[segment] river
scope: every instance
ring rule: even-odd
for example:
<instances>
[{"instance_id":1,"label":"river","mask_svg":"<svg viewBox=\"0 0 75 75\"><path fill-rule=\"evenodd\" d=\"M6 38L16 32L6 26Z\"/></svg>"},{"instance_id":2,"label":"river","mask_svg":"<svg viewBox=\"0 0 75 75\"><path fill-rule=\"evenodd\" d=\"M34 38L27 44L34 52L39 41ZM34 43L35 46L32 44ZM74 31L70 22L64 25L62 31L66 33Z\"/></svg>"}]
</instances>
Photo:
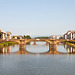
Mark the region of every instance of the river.
<instances>
[{"instance_id":1,"label":"river","mask_svg":"<svg viewBox=\"0 0 75 75\"><path fill-rule=\"evenodd\" d=\"M32 42L31 45L26 45L26 49L28 53L29 51L28 55L25 51L25 54L24 51L22 52L19 51L19 46L17 45L11 46L4 48L3 47L0 51L0 75L75 75L75 53L74 55L75 51L75 48L74 48L70 46L61 44L61 42L58 46L57 44L57 50L51 53L50 52L46 54L42 54L48 52L49 48L49 46L44 44L46 43L45 42L41 43L43 42L37 42L37 44L35 47Z\"/></svg>"}]
</instances>

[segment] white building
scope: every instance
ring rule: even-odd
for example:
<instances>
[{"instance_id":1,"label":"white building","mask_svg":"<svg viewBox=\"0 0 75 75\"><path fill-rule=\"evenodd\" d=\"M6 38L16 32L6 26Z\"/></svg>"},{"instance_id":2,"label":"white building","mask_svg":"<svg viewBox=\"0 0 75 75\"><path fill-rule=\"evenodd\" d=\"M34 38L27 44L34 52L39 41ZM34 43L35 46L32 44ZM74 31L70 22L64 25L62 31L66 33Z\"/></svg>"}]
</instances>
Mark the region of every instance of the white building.
<instances>
[{"instance_id":1,"label":"white building","mask_svg":"<svg viewBox=\"0 0 75 75\"><path fill-rule=\"evenodd\" d=\"M51 38L52 39L56 39L56 35L51 35L50 39Z\"/></svg>"},{"instance_id":2,"label":"white building","mask_svg":"<svg viewBox=\"0 0 75 75\"><path fill-rule=\"evenodd\" d=\"M60 37L62 36L58 35L57 34L56 39L60 39Z\"/></svg>"},{"instance_id":3,"label":"white building","mask_svg":"<svg viewBox=\"0 0 75 75\"><path fill-rule=\"evenodd\" d=\"M6 39L6 32L2 32L2 34L1 39L4 40Z\"/></svg>"},{"instance_id":4,"label":"white building","mask_svg":"<svg viewBox=\"0 0 75 75\"><path fill-rule=\"evenodd\" d=\"M11 39L11 32L1 32L1 28L0 30L1 34L0 38L3 40L7 40Z\"/></svg>"},{"instance_id":5,"label":"white building","mask_svg":"<svg viewBox=\"0 0 75 75\"><path fill-rule=\"evenodd\" d=\"M63 36L63 39L67 39L67 34L66 32Z\"/></svg>"},{"instance_id":6,"label":"white building","mask_svg":"<svg viewBox=\"0 0 75 75\"><path fill-rule=\"evenodd\" d=\"M65 35L64 33L63 39L67 39L74 40L75 38L75 31L68 31Z\"/></svg>"},{"instance_id":7,"label":"white building","mask_svg":"<svg viewBox=\"0 0 75 75\"><path fill-rule=\"evenodd\" d=\"M75 38L75 31L68 31L67 35L67 39L74 40Z\"/></svg>"},{"instance_id":8,"label":"white building","mask_svg":"<svg viewBox=\"0 0 75 75\"><path fill-rule=\"evenodd\" d=\"M11 32L6 32L6 40L12 39L11 38Z\"/></svg>"}]
</instances>

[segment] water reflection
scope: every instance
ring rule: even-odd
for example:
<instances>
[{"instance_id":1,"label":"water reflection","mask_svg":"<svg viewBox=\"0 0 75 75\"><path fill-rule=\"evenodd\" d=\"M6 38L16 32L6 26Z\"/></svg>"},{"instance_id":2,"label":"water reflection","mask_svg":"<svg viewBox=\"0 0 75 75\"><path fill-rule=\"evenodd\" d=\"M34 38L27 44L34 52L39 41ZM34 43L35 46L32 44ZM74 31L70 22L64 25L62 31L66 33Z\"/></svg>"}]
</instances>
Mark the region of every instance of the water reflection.
<instances>
[{"instance_id":1,"label":"water reflection","mask_svg":"<svg viewBox=\"0 0 75 75\"><path fill-rule=\"evenodd\" d=\"M64 44L64 48L69 52L67 53L75 53L75 47L70 46L66 44Z\"/></svg>"},{"instance_id":2,"label":"water reflection","mask_svg":"<svg viewBox=\"0 0 75 75\"><path fill-rule=\"evenodd\" d=\"M61 49L61 46L62 45L64 49L65 47L66 51L66 52L59 51L57 50L57 46L52 45L54 46L49 48L51 49L45 51L45 50L43 51L44 47L45 48L47 49L48 46L43 46L43 49L42 50L43 52L39 53L37 51L37 50L39 46L37 45L38 46L34 46L37 48L35 49L36 48L33 48L35 51L36 49L36 53L32 51L33 52L31 52L27 50L24 49L26 48L20 47L18 46L20 45L16 45L2 48L1 50L0 48L0 54L12 54L10 53L16 54L75 54L75 48L66 44L62 44L61 45L58 45ZM26 46L30 49L31 49L30 46L30 45ZM42 47L40 48L39 49L39 50L42 48ZM32 46L33 45L31 45L31 46Z\"/></svg>"},{"instance_id":3,"label":"water reflection","mask_svg":"<svg viewBox=\"0 0 75 75\"><path fill-rule=\"evenodd\" d=\"M1 49L0 48L0 53L7 54L7 53L11 53L11 46L7 47L5 47Z\"/></svg>"},{"instance_id":4,"label":"water reflection","mask_svg":"<svg viewBox=\"0 0 75 75\"><path fill-rule=\"evenodd\" d=\"M14 52L18 51L18 47L20 47L18 45L14 45L12 46L4 47L0 49L0 54L5 54L9 53L10 54Z\"/></svg>"}]
</instances>

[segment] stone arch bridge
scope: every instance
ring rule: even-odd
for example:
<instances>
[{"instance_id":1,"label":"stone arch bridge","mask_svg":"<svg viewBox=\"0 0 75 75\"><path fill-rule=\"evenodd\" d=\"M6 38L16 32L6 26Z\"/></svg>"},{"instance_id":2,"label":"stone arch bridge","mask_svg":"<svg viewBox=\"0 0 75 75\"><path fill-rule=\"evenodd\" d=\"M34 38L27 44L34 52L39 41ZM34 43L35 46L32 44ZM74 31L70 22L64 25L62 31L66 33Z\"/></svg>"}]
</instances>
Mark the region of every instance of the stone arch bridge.
<instances>
[{"instance_id":1,"label":"stone arch bridge","mask_svg":"<svg viewBox=\"0 0 75 75\"><path fill-rule=\"evenodd\" d=\"M26 44L29 42L34 42L35 45L35 42L45 42L49 43L49 50L53 50L53 51L57 49L57 43L62 42L67 40L62 40L50 39L12 39L8 41L10 41L17 42L19 45L19 49L26 50Z\"/></svg>"}]
</instances>

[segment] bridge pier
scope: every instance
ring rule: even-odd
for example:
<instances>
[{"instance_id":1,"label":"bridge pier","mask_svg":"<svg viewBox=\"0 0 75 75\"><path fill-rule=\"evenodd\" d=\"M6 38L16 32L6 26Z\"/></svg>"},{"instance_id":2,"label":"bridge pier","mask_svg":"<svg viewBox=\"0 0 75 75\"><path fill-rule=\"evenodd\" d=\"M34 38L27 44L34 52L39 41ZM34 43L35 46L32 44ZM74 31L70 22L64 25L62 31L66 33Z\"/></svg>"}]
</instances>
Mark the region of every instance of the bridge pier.
<instances>
[{"instance_id":1,"label":"bridge pier","mask_svg":"<svg viewBox=\"0 0 75 75\"><path fill-rule=\"evenodd\" d=\"M19 50L26 50L26 44L20 44L19 46Z\"/></svg>"},{"instance_id":2,"label":"bridge pier","mask_svg":"<svg viewBox=\"0 0 75 75\"><path fill-rule=\"evenodd\" d=\"M53 40L53 42L52 40L49 44L49 52L53 54L57 53L57 42Z\"/></svg>"},{"instance_id":3,"label":"bridge pier","mask_svg":"<svg viewBox=\"0 0 75 75\"><path fill-rule=\"evenodd\" d=\"M50 43L46 42L46 46L47 45Z\"/></svg>"},{"instance_id":4,"label":"bridge pier","mask_svg":"<svg viewBox=\"0 0 75 75\"><path fill-rule=\"evenodd\" d=\"M55 44L49 44L49 53L52 54L56 54L57 52L57 45Z\"/></svg>"},{"instance_id":5,"label":"bridge pier","mask_svg":"<svg viewBox=\"0 0 75 75\"><path fill-rule=\"evenodd\" d=\"M57 50L57 45L55 44L49 44L49 50L52 51L50 50L55 51Z\"/></svg>"},{"instance_id":6,"label":"bridge pier","mask_svg":"<svg viewBox=\"0 0 75 75\"><path fill-rule=\"evenodd\" d=\"M26 50L26 45L25 40L20 40L19 46L19 50Z\"/></svg>"},{"instance_id":7,"label":"bridge pier","mask_svg":"<svg viewBox=\"0 0 75 75\"><path fill-rule=\"evenodd\" d=\"M34 41L33 45L37 45L35 41Z\"/></svg>"}]
</instances>

